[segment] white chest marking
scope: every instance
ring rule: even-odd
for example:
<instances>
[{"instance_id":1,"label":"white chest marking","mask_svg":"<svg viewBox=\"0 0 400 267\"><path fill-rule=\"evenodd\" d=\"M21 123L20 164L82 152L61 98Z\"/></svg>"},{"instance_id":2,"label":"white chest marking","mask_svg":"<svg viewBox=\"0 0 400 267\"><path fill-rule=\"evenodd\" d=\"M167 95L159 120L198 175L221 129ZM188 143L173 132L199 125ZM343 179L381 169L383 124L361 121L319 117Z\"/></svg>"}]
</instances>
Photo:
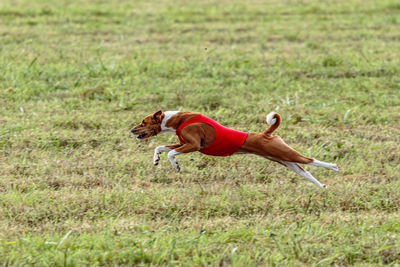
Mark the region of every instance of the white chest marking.
<instances>
[{"instance_id":1,"label":"white chest marking","mask_svg":"<svg viewBox=\"0 0 400 267\"><path fill-rule=\"evenodd\" d=\"M163 113L165 115L162 121L161 126L161 130L160 134L163 133L170 132L174 132L177 130L170 127L166 127L166 124L169 119L173 116L177 114L180 111L167 111Z\"/></svg>"}]
</instances>

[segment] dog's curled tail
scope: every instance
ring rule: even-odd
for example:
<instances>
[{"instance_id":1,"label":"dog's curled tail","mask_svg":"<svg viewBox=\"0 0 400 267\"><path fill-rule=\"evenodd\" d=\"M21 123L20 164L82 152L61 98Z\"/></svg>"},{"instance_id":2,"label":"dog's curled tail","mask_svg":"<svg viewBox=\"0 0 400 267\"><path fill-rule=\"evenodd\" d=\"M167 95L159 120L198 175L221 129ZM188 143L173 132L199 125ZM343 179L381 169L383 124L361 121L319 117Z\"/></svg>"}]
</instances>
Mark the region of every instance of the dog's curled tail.
<instances>
[{"instance_id":1,"label":"dog's curled tail","mask_svg":"<svg viewBox=\"0 0 400 267\"><path fill-rule=\"evenodd\" d=\"M264 131L264 134L270 135L272 133L278 128L281 122L281 117L278 113L274 112L271 112L266 116L266 120L267 124L271 125L268 129Z\"/></svg>"}]
</instances>

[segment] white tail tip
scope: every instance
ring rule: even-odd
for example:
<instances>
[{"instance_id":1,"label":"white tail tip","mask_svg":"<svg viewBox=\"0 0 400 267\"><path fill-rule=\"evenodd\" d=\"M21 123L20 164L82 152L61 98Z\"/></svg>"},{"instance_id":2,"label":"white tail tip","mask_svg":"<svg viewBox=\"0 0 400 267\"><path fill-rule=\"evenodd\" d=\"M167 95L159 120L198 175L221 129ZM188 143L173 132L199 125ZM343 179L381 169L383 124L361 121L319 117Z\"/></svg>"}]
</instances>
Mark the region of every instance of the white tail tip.
<instances>
[{"instance_id":1,"label":"white tail tip","mask_svg":"<svg viewBox=\"0 0 400 267\"><path fill-rule=\"evenodd\" d=\"M274 119L275 112L271 112L266 116L266 120L267 124L271 125L275 124L277 120L276 119L275 117Z\"/></svg>"}]
</instances>

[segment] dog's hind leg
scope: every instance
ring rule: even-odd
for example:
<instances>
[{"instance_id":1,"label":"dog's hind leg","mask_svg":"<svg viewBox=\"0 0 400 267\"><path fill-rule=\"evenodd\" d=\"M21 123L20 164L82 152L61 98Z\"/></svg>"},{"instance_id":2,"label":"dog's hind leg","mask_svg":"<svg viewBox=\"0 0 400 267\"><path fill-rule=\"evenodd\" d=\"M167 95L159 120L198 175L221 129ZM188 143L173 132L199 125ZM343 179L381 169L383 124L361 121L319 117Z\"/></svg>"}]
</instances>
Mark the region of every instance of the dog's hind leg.
<instances>
[{"instance_id":1,"label":"dog's hind leg","mask_svg":"<svg viewBox=\"0 0 400 267\"><path fill-rule=\"evenodd\" d=\"M338 172L339 170L338 166L336 164L330 163L319 161L315 159L313 159L313 162L307 164L309 165L318 166L318 167L322 167Z\"/></svg>"},{"instance_id":2,"label":"dog's hind leg","mask_svg":"<svg viewBox=\"0 0 400 267\"><path fill-rule=\"evenodd\" d=\"M309 181L313 183L317 186L321 188L326 188L326 185L322 184L316 179L307 171L297 164L293 162L282 161L282 163L286 166L291 170L303 177Z\"/></svg>"},{"instance_id":3,"label":"dog's hind leg","mask_svg":"<svg viewBox=\"0 0 400 267\"><path fill-rule=\"evenodd\" d=\"M336 171L340 171L336 164L319 161L313 158L310 158L302 155L298 152L289 146L278 136L273 136L270 140L265 150L275 158L283 161L311 165L325 168Z\"/></svg>"}]
</instances>

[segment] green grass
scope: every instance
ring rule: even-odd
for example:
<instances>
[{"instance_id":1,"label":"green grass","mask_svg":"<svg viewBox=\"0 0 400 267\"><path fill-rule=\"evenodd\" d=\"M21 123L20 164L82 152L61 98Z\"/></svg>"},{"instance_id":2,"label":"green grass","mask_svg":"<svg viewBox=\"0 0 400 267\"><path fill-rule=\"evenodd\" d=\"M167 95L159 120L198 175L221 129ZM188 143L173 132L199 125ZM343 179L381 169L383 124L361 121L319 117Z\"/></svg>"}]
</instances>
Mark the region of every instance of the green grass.
<instances>
[{"instance_id":1,"label":"green grass","mask_svg":"<svg viewBox=\"0 0 400 267\"><path fill-rule=\"evenodd\" d=\"M395 1L158 1L74 1L4 0L0 5L0 264L5 265L69 266L90 265L270 265L394 265L400 262L400 57L400 5ZM199 111L230 127L245 131L260 132L266 128L265 114L278 109L284 121L276 133L302 154L338 164L342 170L338 174L320 168L306 167L316 178L329 186L329 190L321 190L277 164L251 155L216 159L197 153L177 156L183 171L177 174L164 154L157 169L152 166L153 150L157 145L176 143L176 135L165 135L142 142L129 138L129 129L146 115L159 109Z\"/></svg>"}]
</instances>

